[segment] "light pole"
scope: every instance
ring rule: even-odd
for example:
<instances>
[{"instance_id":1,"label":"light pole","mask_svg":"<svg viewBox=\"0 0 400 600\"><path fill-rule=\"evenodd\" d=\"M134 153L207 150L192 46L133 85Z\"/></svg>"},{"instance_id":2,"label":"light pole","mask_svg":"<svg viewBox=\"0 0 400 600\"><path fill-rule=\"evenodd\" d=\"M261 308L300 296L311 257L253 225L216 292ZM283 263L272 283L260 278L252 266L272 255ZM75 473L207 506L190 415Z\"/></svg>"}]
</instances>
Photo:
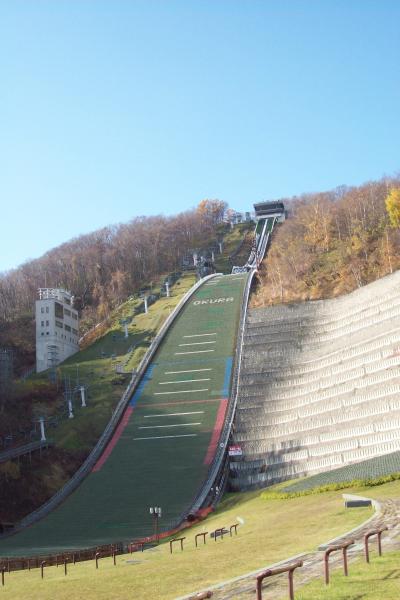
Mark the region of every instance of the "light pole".
<instances>
[{"instance_id":1,"label":"light pole","mask_svg":"<svg viewBox=\"0 0 400 600\"><path fill-rule=\"evenodd\" d=\"M161 517L162 511L161 507L150 507L149 510L150 514L153 516L154 528L154 535L158 545L159 543L159 531L158 522Z\"/></svg>"}]
</instances>

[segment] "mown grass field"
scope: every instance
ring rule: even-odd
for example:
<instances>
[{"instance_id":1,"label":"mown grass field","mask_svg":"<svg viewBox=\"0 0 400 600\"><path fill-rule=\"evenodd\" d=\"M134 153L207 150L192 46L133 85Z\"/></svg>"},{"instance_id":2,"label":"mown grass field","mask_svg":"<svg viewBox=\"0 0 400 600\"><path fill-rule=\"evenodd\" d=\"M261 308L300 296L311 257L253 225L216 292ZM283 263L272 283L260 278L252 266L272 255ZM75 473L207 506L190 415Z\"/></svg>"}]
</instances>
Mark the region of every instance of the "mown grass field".
<instances>
[{"instance_id":1,"label":"mown grass field","mask_svg":"<svg viewBox=\"0 0 400 600\"><path fill-rule=\"evenodd\" d=\"M371 516L373 510L364 508L345 510L340 492L332 492L288 500L263 500L258 492L226 495L216 512L194 527L183 532L185 539L183 553L178 549L170 556L168 541L154 549L118 557L116 568L109 558L101 560L98 572L93 561L70 566L68 576L64 577L63 568L49 567L42 582L39 570L10 573L5 586L1 591L5 599L21 600L29 598L33 600L49 600L55 598L62 600L98 600L146 599L169 600L179 596L263 567L302 552L315 549L318 545L356 526ZM194 541L195 534L204 531L210 532L221 526L227 526L240 521L244 522L238 529L238 535L214 542L209 537L206 545L195 548ZM381 494L396 495L399 491L398 482L380 487Z\"/></svg>"},{"instance_id":2,"label":"mown grass field","mask_svg":"<svg viewBox=\"0 0 400 600\"><path fill-rule=\"evenodd\" d=\"M329 586L325 586L321 578L296 590L296 600L331 600L398 600L400 596L400 552L391 552L380 557L371 552L371 561L369 565L362 561L349 564L349 577L345 577L340 570L332 572Z\"/></svg>"}]
</instances>

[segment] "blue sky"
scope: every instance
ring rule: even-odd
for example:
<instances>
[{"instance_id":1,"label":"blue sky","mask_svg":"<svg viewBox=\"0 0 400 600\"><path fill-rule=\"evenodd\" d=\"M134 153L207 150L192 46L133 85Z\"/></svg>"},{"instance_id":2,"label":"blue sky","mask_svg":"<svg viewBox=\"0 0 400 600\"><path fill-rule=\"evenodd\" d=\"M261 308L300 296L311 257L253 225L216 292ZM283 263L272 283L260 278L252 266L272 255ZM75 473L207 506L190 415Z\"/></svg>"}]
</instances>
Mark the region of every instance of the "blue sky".
<instances>
[{"instance_id":1,"label":"blue sky","mask_svg":"<svg viewBox=\"0 0 400 600\"><path fill-rule=\"evenodd\" d=\"M396 0L240 0L0 0L0 192L1 212L0 271L14 267L75 236L109 224L127 221L137 215L171 214L193 207L203 198L218 198L243 211L257 201L354 184L399 172L400 107L400 3Z\"/></svg>"}]
</instances>

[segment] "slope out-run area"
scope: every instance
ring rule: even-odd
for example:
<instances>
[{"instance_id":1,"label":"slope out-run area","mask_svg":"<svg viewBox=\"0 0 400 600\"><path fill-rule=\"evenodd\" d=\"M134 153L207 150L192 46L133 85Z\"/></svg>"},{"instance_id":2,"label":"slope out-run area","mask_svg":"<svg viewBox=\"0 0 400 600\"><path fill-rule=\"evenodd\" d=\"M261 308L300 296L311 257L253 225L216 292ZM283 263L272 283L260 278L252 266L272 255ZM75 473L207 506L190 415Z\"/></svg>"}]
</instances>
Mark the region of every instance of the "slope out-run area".
<instances>
[{"instance_id":1,"label":"slope out-run area","mask_svg":"<svg viewBox=\"0 0 400 600\"><path fill-rule=\"evenodd\" d=\"M243 294L247 274L214 277L206 281L189 300L173 323L130 401L121 421L107 447L90 474L75 491L59 507L34 525L0 541L0 556L18 556L53 553L69 549L77 549L126 540L151 534L153 526L149 506L161 506L163 510L160 529L169 529L189 507L205 479L216 450L228 403L232 365Z\"/></svg>"}]
</instances>

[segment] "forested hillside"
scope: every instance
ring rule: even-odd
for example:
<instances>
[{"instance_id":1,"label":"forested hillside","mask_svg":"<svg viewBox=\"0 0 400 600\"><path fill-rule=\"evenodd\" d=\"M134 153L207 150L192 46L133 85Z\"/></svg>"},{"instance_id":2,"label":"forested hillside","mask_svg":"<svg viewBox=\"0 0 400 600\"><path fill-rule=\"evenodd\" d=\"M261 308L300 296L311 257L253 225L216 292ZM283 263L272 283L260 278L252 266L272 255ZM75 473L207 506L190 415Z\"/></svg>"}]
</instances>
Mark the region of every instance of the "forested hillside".
<instances>
[{"instance_id":1,"label":"forested hillside","mask_svg":"<svg viewBox=\"0 0 400 600\"><path fill-rule=\"evenodd\" d=\"M289 217L276 231L268 254L260 273L260 284L252 302L252 306L265 306L269 304L334 297L351 291L398 269L400 265L400 192L400 177L366 183L358 187L341 187L329 192L315 193L283 200L289 209Z\"/></svg>"},{"instance_id":2,"label":"forested hillside","mask_svg":"<svg viewBox=\"0 0 400 600\"><path fill-rule=\"evenodd\" d=\"M111 310L154 279L165 273L181 269L184 256L191 250L206 248L222 236L224 227L221 223L227 206L224 202L216 200L203 200L196 209L173 216L138 217L128 223L107 227L89 234L77 237L51 250L39 259L31 260L14 270L0 275L0 346L11 346L16 349L15 358L17 367L34 362L34 329L33 325L34 305L39 287L62 287L71 291L75 297L75 306L80 310L81 324L81 334L98 322L107 318Z\"/></svg>"}]
</instances>

